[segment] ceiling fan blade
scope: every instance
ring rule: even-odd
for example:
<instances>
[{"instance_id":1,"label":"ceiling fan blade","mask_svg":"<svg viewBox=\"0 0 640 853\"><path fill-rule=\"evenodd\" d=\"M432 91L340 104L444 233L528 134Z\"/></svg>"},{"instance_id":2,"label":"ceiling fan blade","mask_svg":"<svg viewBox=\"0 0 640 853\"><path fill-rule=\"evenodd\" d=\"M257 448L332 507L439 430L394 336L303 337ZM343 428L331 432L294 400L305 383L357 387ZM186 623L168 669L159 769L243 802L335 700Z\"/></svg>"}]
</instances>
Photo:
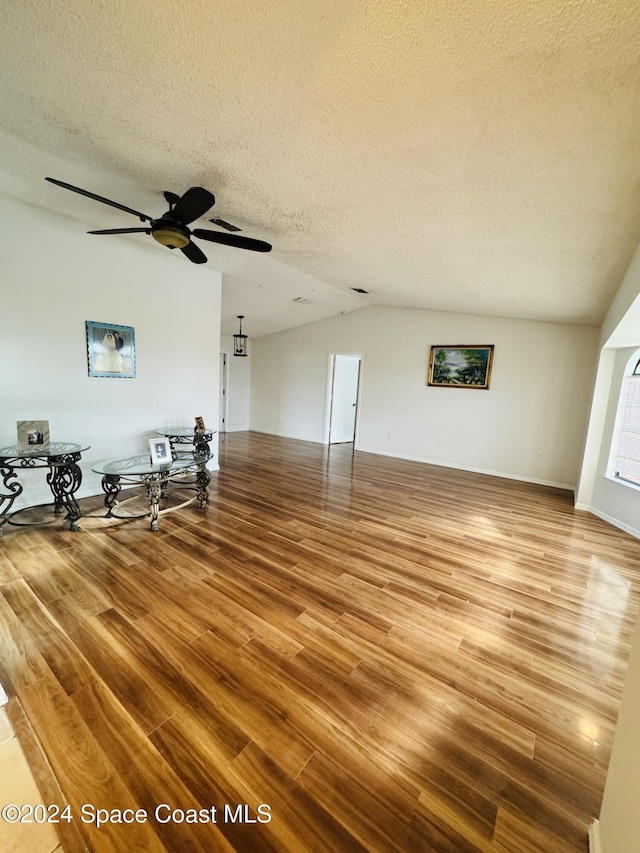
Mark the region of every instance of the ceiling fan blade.
<instances>
[{"instance_id":1,"label":"ceiling fan blade","mask_svg":"<svg viewBox=\"0 0 640 853\"><path fill-rule=\"evenodd\" d=\"M112 229L94 230L86 232L92 234L114 234L137 233L142 233L151 234L151 229L145 228L121 228L117 229Z\"/></svg>"},{"instance_id":2,"label":"ceiling fan blade","mask_svg":"<svg viewBox=\"0 0 640 853\"><path fill-rule=\"evenodd\" d=\"M272 249L271 245L263 241L243 236L200 229L194 229L192 233L197 237L208 241L239 248L262 252L268 252Z\"/></svg>"},{"instance_id":3,"label":"ceiling fan blade","mask_svg":"<svg viewBox=\"0 0 640 853\"><path fill-rule=\"evenodd\" d=\"M143 213L96 194L56 179L46 176L45 180L69 190L116 208L132 214L138 217L143 221L151 222L152 218Z\"/></svg>"},{"instance_id":4,"label":"ceiling fan blade","mask_svg":"<svg viewBox=\"0 0 640 853\"><path fill-rule=\"evenodd\" d=\"M207 262L207 258L197 245L192 242L190 242L180 250L191 262L199 264Z\"/></svg>"},{"instance_id":5,"label":"ceiling fan blade","mask_svg":"<svg viewBox=\"0 0 640 853\"><path fill-rule=\"evenodd\" d=\"M192 187L177 201L171 212L172 218L185 225L187 225L199 218L211 208L215 202L215 196L207 190L201 187Z\"/></svg>"}]
</instances>

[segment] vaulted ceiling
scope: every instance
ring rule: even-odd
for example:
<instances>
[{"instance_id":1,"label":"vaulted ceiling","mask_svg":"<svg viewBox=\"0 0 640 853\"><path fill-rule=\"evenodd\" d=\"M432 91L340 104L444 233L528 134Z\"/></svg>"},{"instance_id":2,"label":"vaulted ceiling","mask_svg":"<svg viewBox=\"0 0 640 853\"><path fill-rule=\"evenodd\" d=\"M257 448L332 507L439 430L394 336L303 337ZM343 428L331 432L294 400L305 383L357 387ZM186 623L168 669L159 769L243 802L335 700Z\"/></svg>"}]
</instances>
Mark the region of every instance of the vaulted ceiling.
<instances>
[{"instance_id":1,"label":"vaulted ceiling","mask_svg":"<svg viewBox=\"0 0 640 853\"><path fill-rule=\"evenodd\" d=\"M236 330L235 314L246 314L245 328L253 337L372 304L422 308L594 325L601 322L640 238L640 16L633 0L494 0L490 2L375 0L191 0L187 3L113 0L6 0L0 7L0 192L76 221L79 229L131 227L141 223L124 213L43 182L47 174L157 216L166 209L162 190L181 193L194 184L209 188L218 200L212 212L275 247L269 255L203 243L210 267L223 271L223 332ZM166 252L168 263L190 263L142 235L85 238L112 240L115 253L124 240L147 241L149 251Z\"/></svg>"}]
</instances>

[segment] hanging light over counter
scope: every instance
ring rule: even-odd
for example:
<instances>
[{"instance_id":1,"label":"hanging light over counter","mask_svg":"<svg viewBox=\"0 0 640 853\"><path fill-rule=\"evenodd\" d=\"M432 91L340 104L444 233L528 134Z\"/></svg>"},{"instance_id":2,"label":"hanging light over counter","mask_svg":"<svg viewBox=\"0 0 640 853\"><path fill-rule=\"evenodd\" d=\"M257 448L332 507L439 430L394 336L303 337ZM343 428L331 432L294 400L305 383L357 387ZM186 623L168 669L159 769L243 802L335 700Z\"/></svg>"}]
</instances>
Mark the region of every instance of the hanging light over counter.
<instances>
[{"instance_id":1,"label":"hanging light over counter","mask_svg":"<svg viewBox=\"0 0 640 853\"><path fill-rule=\"evenodd\" d=\"M233 356L244 357L248 356L247 347L248 336L242 333L242 320L244 319L244 315L237 315L239 322L239 332L233 335L234 343L234 349Z\"/></svg>"}]
</instances>

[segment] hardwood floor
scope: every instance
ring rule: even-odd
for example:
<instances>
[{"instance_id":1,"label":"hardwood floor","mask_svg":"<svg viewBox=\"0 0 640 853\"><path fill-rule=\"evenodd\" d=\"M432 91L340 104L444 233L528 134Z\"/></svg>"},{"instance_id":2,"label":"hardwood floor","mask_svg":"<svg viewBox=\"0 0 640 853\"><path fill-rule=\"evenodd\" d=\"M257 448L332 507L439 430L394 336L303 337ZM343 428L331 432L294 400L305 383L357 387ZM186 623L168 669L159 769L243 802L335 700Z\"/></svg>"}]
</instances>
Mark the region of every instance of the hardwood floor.
<instances>
[{"instance_id":1,"label":"hardwood floor","mask_svg":"<svg viewBox=\"0 0 640 853\"><path fill-rule=\"evenodd\" d=\"M587 824L598 815L640 594L640 542L587 514L574 511L568 492L506 480L252 433L224 436L207 513L193 507L160 518L160 532L150 533L147 522L103 519L100 498L84 500L81 534L55 528L8 529L0 545L0 680L10 698L7 711L47 805L70 806L71 821L56 826L64 851L288 851L297 852L403 851L527 853L587 851ZM90 806L107 810L144 809L146 821L96 825Z\"/></svg>"}]
</instances>

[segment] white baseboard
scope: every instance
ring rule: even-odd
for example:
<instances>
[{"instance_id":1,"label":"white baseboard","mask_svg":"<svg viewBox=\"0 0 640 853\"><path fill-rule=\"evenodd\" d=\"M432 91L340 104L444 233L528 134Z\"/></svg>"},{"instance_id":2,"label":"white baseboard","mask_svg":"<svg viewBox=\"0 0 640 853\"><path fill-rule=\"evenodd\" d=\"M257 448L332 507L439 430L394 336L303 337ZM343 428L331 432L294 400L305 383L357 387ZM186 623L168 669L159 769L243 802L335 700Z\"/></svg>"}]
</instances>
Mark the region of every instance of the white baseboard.
<instances>
[{"instance_id":1,"label":"white baseboard","mask_svg":"<svg viewBox=\"0 0 640 853\"><path fill-rule=\"evenodd\" d=\"M303 435L279 432L253 427L251 427L249 431L272 436L286 438L291 438L289 439L304 441L317 444L324 444L324 442L320 439Z\"/></svg>"},{"instance_id":2,"label":"white baseboard","mask_svg":"<svg viewBox=\"0 0 640 853\"><path fill-rule=\"evenodd\" d=\"M589 826L589 849L590 853L603 853L600 838L599 820L595 819Z\"/></svg>"},{"instance_id":3,"label":"white baseboard","mask_svg":"<svg viewBox=\"0 0 640 853\"><path fill-rule=\"evenodd\" d=\"M518 481L547 486L565 490L574 491L576 484L566 484L497 471L442 462L425 458L401 454L385 452L375 449L371 449L361 446L357 446L358 451L416 462L475 473Z\"/></svg>"},{"instance_id":4,"label":"white baseboard","mask_svg":"<svg viewBox=\"0 0 640 853\"><path fill-rule=\"evenodd\" d=\"M594 515L615 527L622 530L637 539L640 539L640 529L633 527L622 522L618 519L603 512L593 507L584 507Z\"/></svg>"}]
</instances>

